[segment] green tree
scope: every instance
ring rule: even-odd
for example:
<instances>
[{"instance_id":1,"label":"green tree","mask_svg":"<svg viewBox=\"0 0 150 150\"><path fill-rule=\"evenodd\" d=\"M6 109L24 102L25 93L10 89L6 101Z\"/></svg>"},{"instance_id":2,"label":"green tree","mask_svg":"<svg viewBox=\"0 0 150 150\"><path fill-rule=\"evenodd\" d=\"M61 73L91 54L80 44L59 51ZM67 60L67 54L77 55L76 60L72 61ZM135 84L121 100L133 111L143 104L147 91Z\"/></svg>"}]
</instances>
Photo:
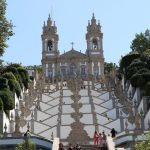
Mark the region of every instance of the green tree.
<instances>
[{"instance_id":1,"label":"green tree","mask_svg":"<svg viewBox=\"0 0 150 150\"><path fill-rule=\"evenodd\" d=\"M138 142L138 139L136 140L135 147L136 150L150 150L150 132L146 134L143 134L142 137L142 141Z\"/></svg>"},{"instance_id":2,"label":"green tree","mask_svg":"<svg viewBox=\"0 0 150 150\"><path fill-rule=\"evenodd\" d=\"M7 47L6 41L10 38L9 37L13 35L13 31L12 30L13 26L11 22L8 21L5 15L6 11L6 0L0 0L0 56L2 56L6 47Z\"/></svg>"},{"instance_id":3,"label":"green tree","mask_svg":"<svg viewBox=\"0 0 150 150\"><path fill-rule=\"evenodd\" d=\"M36 150L36 145L28 138L30 137L26 137L26 138L20 145L19 143L15 149L16 150Z\"/></svg>"},{"instance_id":4,"label":"green tree","mask_svg":"<svg viewBox=\"0 0 150 150\"><path fill-rule=\"evenodd\" d=\"M114 65L113 67L113 63L109 63L105 62L104 65L104 72L106 73L110 73L113 69Z\"/></svg>"},{"instance_id":5,"label":"green tree","mask_svg":"<svg viewBox=\"0 0 150 150\"><path fill-rule=\"evenodd\" d=\"M140 54L137 52L130 52L130 53L122 57L120 61L120 70L122 73L124 68L125 70L126 72L127 67L131 64L134 59L136 59L140 58Z\"/></svg>"},{"instance_id":6,"label":"green tree","mask_svg":"<svg viewBox=\"0 0 150 150\"><path fill-rule=\"evenodd\" d=\"M145 32L145 33L136 34L135 37L135 38L132 42L132 43L130 47L132 50L133 51L137 51L141 53L148 49L150 49L150 30L147 29Z\"/></svg>"}]
</instances>

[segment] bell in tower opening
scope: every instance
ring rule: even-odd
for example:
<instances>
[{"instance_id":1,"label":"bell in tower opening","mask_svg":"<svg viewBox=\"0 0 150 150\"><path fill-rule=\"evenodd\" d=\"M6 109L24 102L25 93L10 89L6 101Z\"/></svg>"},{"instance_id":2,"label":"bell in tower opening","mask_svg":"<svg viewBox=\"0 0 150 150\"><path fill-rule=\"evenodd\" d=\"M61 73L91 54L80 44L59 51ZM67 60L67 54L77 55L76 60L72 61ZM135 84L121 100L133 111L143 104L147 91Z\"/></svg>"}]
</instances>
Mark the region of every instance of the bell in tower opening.
<instances>
[{"instance_id":1,"label":"bell in tower opening","mask_svg":"<svg viewBox=\"0 0 150 150\"><path fill-rule=\"evenodd\" d=\"M93 49L97 50L98 48L98 46L97 39L93 39L92 46Z\"/></svg>"},{"instance_id":2,"label":"bell in tower opening","mask_svg":"<svg viewBox=\"0 0 150 150\"><path fill-rule=\"evenodd\" d=\"M47 51L52 51L53 49L53 41L51 40L49 40L47 46Z\"/></svg>"}]
</instances>

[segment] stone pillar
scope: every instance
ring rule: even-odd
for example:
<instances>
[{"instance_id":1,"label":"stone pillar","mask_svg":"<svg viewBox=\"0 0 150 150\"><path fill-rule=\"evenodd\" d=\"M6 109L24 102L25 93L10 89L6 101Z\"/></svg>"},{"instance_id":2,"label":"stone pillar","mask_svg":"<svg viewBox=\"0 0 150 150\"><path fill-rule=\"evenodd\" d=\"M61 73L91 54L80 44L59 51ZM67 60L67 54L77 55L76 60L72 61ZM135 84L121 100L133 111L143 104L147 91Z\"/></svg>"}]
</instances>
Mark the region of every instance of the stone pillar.
<instances>
[{"instance_id":1,"label":"stone pillar","mask_svg":"<svg viewBox=\"0 0 150 150\"><path fill-rule=\"evenodd\" d=\"M35 105L34 114L34 120L38 121L37 120L37 109Z\"/></svg>"},{"instance_id":2,"label":"stone pillar","mask_svg":"<svg viewBox=\"0 0 150 150\"><path fill-rule=\"evenodd\" d=\"M144 115L146 115L148 107L147 104L147 98L145 97L143 97L143 111Z\"/></svg>"},{"instance_id":3,"label":"stone pillar","mask_svg":"<svg viewBox=\"0 0 150 150\"><path fill-rule=\"evenodd\" d=\"M30 122L31 132L34 133L34 115L32 111L31 115L31 119Z\"/></svg>"},{"instance_id":4,"label":"stone pillar","mask_svg":"<svg viewBox=\"0 0 150 150\"><path fill-rule=\"evenodd\" d=\"M13 133L14 132L15 124L14 120L11 119L10 122L10 133Z\"/></svg>"},{"instance_id":5,"label":"stone pillar","mask_svg":"<svg viewBox=\"0 0 150 150\"><path fill-rule=\"evenodd\" d=\"M120 107L116 106L116 117L118 120L119 116L119 108Z\"/></svg>"},{"instance_id":6,"label":"stone pillar","mask_svg":"<svg viewBox=\"0 0 150 150\"><path fill-rule=\"evenodd\" d=\"M138 88L136 89L137 95L137 104L139 104L141 100L140 88Z\"/></svg>"},{"instance_id":7,"label":"stone pillar","mask_svg":"<svg viewBox=\"0 0 150 150\"><path fill-rule=\"evenodd\" d=\"M141 114L141 129L144 130L145 130L144 120L144 116L145 115Z\"/></svg>"},{"instance_id":8,"label":"stone pillar","mask_svg":"<svg viewBox=\"0 0 150 150\"><path fill-rule=\"evenodd\" d=\"M120 128L121 132L124 131L124 119L122 115L122 112L120 112Z\"/></svg>"}]
</instances>

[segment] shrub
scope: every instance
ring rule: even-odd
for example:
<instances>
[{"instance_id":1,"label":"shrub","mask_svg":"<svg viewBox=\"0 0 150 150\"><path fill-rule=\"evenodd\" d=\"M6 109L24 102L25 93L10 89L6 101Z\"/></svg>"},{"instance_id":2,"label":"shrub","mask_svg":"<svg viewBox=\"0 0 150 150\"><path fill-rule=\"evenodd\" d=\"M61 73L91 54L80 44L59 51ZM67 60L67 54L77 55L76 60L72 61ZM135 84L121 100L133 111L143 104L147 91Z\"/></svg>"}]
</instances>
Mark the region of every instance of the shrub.
<instances>
[{"instance_id":1,"label":"shrub","mask_svg":"<svg viewBox=\"0 0 150 150\"><path fill-rule=\"evenodd\" d=\"M21 93L21 88L18 82L15 80L10 79L8 82L9 87L11 91L16 93L18 98L19 98L19 97Z\"/></svg>"},{"instance_id":2,"label":"shrub","mask_svg":"<svg viewBox=\"0 0 150 150\"><path fill-rule=\"evenodd\" d=\"M134 74L131 78L131 83L133 87L143 87L145 83L142 75L140 74L136 74L138 73Z\"/></svg>"},{"instance_id":3,"label":"shrub","mask_svg":"<svg viewBox=\"0 0 150 150\"><path fill-rule=\"evenodd\" d=\"M150 81L150 72L144 72L140 74L137 73L135 74L131 77L131 82L132 86L137 87L144 87L146 83Z\"/></svg>"},{"instance_id":4,"label":"shrub","mask_svg":"<svg viewBox=\"0 0 150 150\"><path fill-rule=\"evenodd\" d=\"M120 68L122 72L124 67L126 69L131 63L134 59L140 58L140 54L137 52L133 52L131 53L130 53L126 55L123 57L122 58L120 62Z\"/></svg>"},{"instance_id":5,"label":"shrub","mask_svg":"<svg viewBox=\"0 0 150 150\"><path fill-rule=\"evenodd\" d=\"M30 80L32 80L33 82L34 78L33 76L32 76L30 76Z\"/></svg>"},{"instance_id":6,"label":"shrub","mask_svg":"<svg viewBox=\"0 0 150 150\"><path fill-rule=\"evenodd\" d=\"M9 72L2 74L2 78L3 77L7 79L11 79L16 80L16 79L13 73L12 72Z\"/></svg>"},{"instance_id":7,"label":"shrub","mask_svg":"<svg viewBox=\"0 0 150 150\"><path fill-rule=\"evenodd\" d=\"M146 97L147 96L150 96L150 82L147 82L144 88L145 92Z\"/></svg>"},{"instance_id":8,"label":"shrub","mask_svg":"<svg viewBox=\"0 0 150 150\"><path fill-rule=\"evenodd\" d=\"M0 77L0 90L6 88L8 88L8 80L6 78Z\"/></svg>"},{"instance_id":9,"label":"shrub","mask_svg":"<svg viewBox=\"0 0 150 150\"><path fill-rule=\"evenodd\" d=\"M1 98L0 99L0 110L3 110L3 102Z\"/></svg>"},{"instance_id":10,"label":"shrub","mask_svg":"<svg viewBox=\"0 0 150 150\"><path fill-rule=\"evenodd\" d=\"M14 99L12 94L9 90L5 88L6 89L0 90L0 98L2 99L3 103L4 110L10 110L14 109L15 105Z\"/></svg>"},{"instance_id":11,"label":"shrub","mask_svg":"<svg viewBox=\"0 0 150 150\"><path fill-rule=\"evenodd\" d=\"M17 68L18 71L20 75L22 82L27 90L28 88L29 76L27 70L23 68L19 67L21 68Z\"/></svg>"}]
</instances>

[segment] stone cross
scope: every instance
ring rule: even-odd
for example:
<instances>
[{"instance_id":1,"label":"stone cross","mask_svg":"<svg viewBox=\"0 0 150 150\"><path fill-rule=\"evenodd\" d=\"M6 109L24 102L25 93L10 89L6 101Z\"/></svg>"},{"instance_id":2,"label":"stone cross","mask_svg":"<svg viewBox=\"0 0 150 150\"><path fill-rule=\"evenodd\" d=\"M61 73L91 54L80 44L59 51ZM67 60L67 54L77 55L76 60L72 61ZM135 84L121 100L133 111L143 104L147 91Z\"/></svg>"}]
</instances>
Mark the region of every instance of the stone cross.
<instances>
[{"instance_id":1,"label":"stone cross","mask_svg":"<svg viewBox=\"0 0 150 150\"><path fill-rule=\"evenodd\" d=\"M72 48L73 49L74 42L71 42Z\"/></svg>"}]
</instances>

